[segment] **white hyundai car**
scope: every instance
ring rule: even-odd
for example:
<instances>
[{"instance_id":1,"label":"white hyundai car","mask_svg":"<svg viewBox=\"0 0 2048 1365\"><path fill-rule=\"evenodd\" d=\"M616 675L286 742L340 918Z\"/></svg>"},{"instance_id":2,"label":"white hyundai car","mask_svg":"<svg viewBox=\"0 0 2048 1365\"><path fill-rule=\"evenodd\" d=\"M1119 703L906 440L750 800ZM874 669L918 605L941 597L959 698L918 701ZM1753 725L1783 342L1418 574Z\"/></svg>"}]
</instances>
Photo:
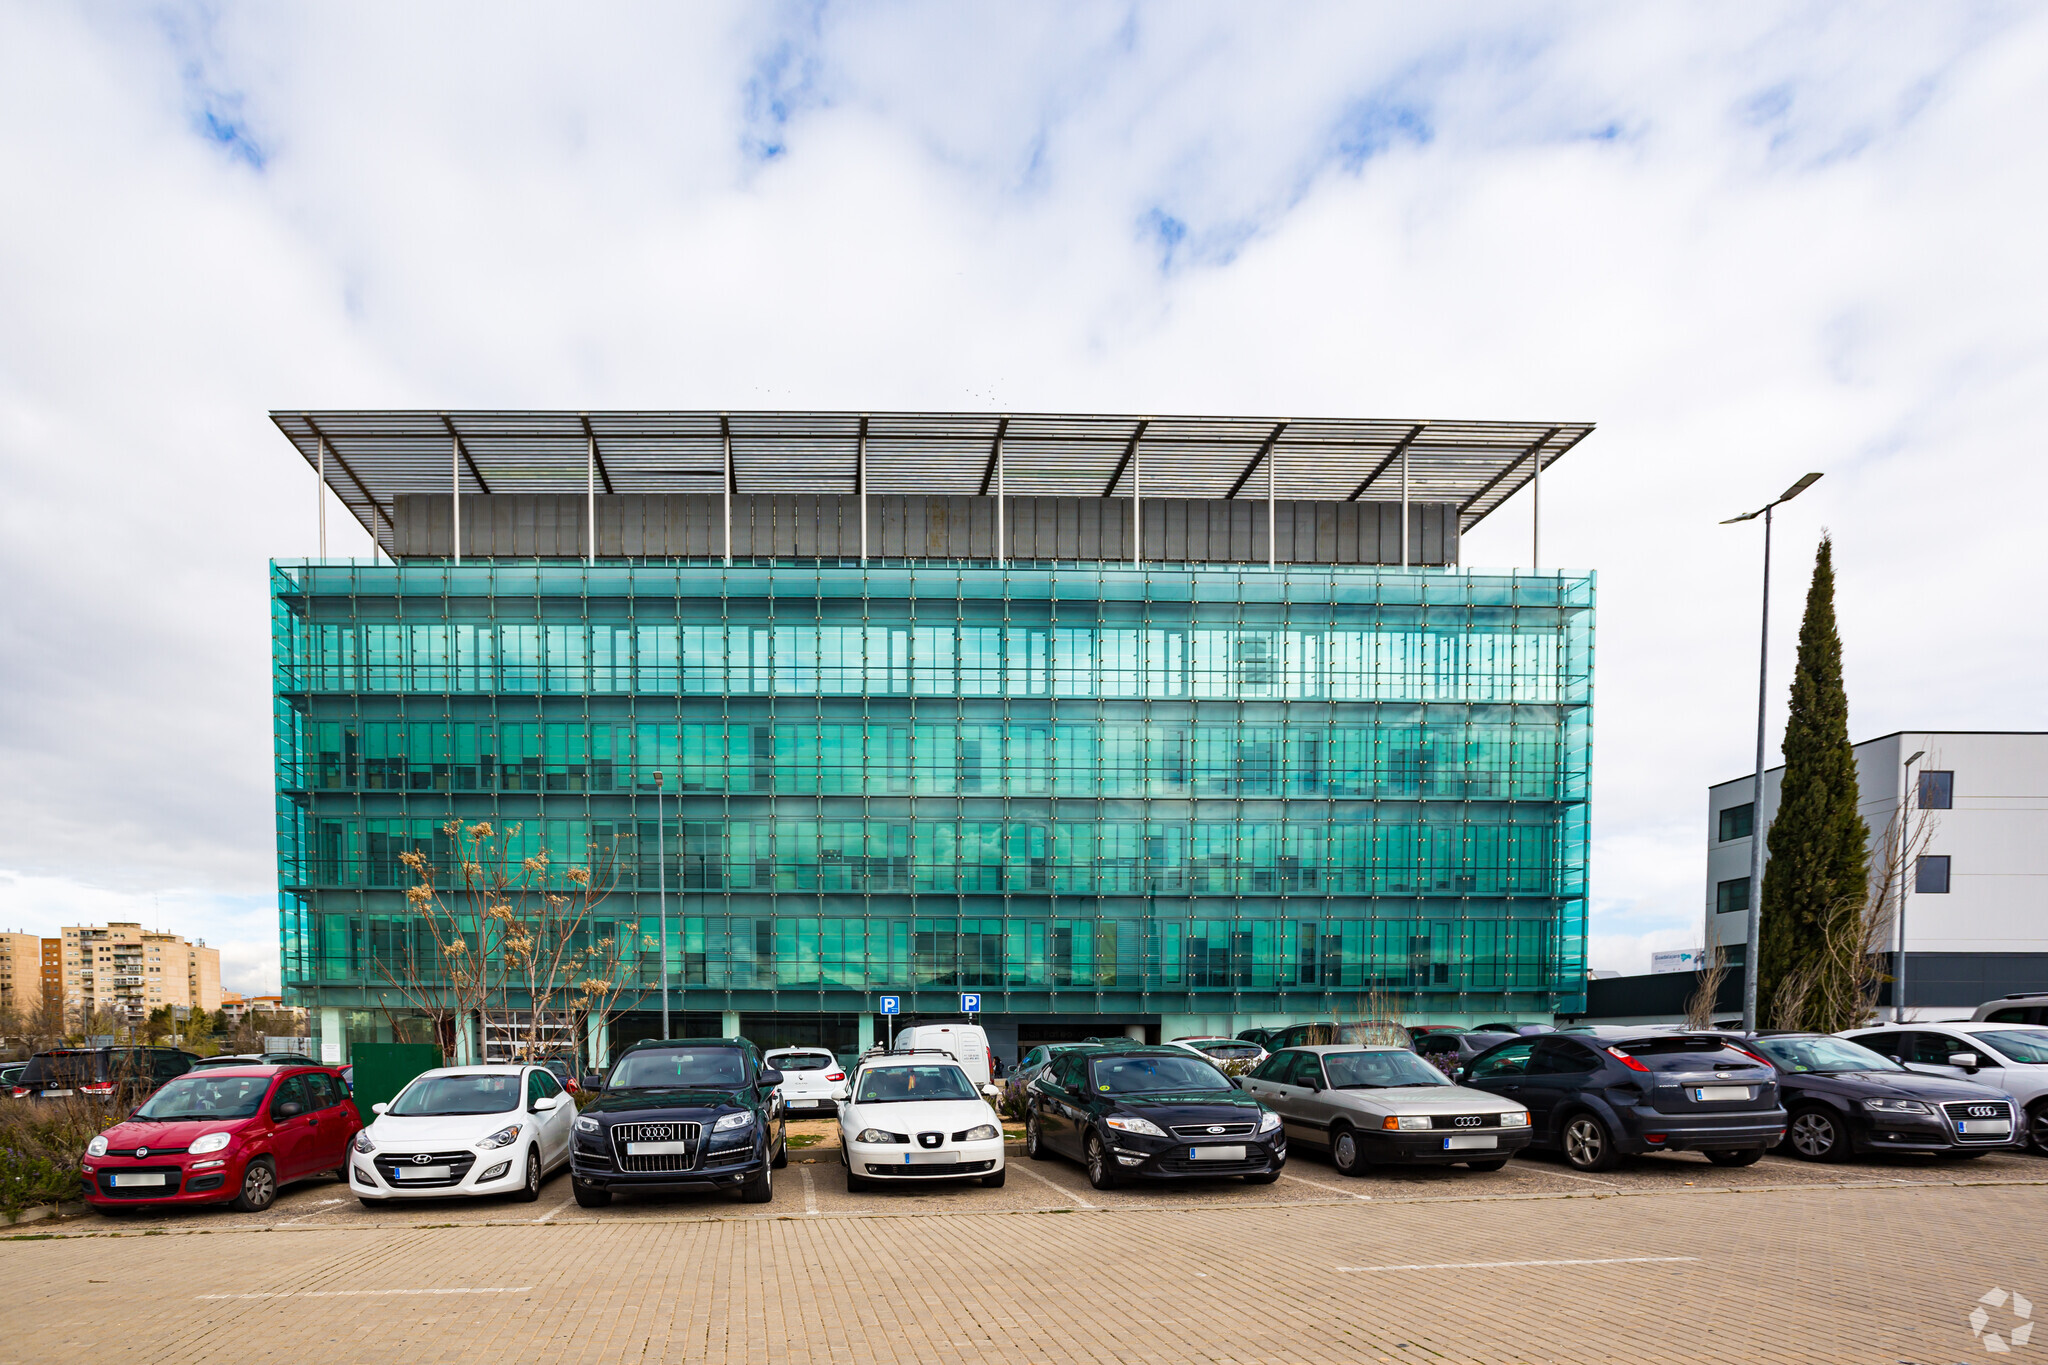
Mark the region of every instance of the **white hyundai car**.
<instances>
[{"instance_id":1,"label":"white hyundai car","mask_svg":"<svg viewBox=\"0 0 2048 1365\"><path fill-rule=\"evenodd\" d=\"M765 1052L762 1066L780 1071L784 1078L778 1089L787 1116L792 1118L830 1114L836 1106L836 1097L847 1079L847 1074L834 1053L824 1048L792 1047Z\"/></svg>"},{"instance_id":2,"label":"white hyundai car","mask_svg":"<svg viewBox=\"0 0 2048 1365\"><path fill-rule=\"evenodd\" d=\"M391 1102L372 1105L376 1118L353 1138L349 1167L351 1188L365 1206L375 1207L391 1199L507 1194L524 1201L536 1200L545 1176L568 1162L575 1106L545 1066L487 1065L431 1070L414 1079Z\"/></svg>"},{"instance_id":3,"label":"white hyundai car","mask_svg":"<svg viewBox=\"0 0 2048 1365\"><path fill-rule=\"evenodd\" d=\"M842 1156L850 1192L883 1183L978 1179L983 1186L1000 1187L1005 1179L1003 1128L986 1090L977 1086L960 1062L940 1052L872 1053L860 1060L839 1099Z\"/></svg>"}]
</instances>

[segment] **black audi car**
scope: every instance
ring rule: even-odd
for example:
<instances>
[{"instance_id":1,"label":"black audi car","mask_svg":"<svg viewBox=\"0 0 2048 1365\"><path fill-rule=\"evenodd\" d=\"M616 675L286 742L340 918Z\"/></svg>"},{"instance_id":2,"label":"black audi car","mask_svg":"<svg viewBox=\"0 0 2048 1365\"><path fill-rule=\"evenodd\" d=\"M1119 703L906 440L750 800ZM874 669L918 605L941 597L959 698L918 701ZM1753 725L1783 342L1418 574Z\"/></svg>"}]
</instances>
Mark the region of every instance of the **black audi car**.
<instances>
[{"instance_id":1,"label":"black audi car","mask_svg":"<svg viewBox=\"0 0 2048 1365\"><path fill-rule=\"evenodd\" d=\"M785 1124L776 1090L783 1078L778 1070L764 1067L758 1050L745 1038L642 1041L629 1046L615 1061L596 1100L575 1119L572 1149L572 1190L579 1206L602 1207L617 1193L660 1193L737 1189L743 1202L762 1203L772 1199L772 1170L787 1165Z\"/></svg>"},{"instance_id":2,"label":"black audi car","mask_svg":"<svg viewBox=\"0 0 2048 1365\"><path fill-rule=\"evenodd\" d=\"M1058 1054L1026 1090L1026 1153L1041 1161L1056 1152L1083 1162L1093 1187L1103 1190L1133 1180L1242 1176L1250 1183L1272 1183L1285 1165L1286 1149L1280 1116L1243 1093L1211 1063L1183 1049L1132 1044Z\"/></svg>"},{"instance_id":3,"label":"black audi car","mask_svg":"<svg viewBox=\"0 0 2048 1365\"><path fill-rule=\"evenodd\" d=\"M1517 1100L1530 1112L1534 1147L1559 1150L1573 1166L1590 1172L1609 1169L1624 1155L1669 1151L1699 1151L1717 1166L1753 1164L1784 1135L1787 1119L1773 1065L1723 1035L1648 1028L1601 1027L1515 1039L1490 1048L1453 1074L1461 1083Z\"/></svg>"},{"instance_id":4,"label":"black audi car","mask_svg":"<svg viewBox=\"0 0 2048 1365\"><path fill-rule=\"evenodd\" d=\"M2017 1148L2021 1140L2010 1095L1984 1084L1912 1071L1852 1040L1818 1033L1763 1032L1737 1041L1773 1062L1789 1120L1783 1151L1813 1161L1844 1161L1859 1153L1885 1151L1973 1157L1992 1150Z\"/></svg>"}]
</instances>

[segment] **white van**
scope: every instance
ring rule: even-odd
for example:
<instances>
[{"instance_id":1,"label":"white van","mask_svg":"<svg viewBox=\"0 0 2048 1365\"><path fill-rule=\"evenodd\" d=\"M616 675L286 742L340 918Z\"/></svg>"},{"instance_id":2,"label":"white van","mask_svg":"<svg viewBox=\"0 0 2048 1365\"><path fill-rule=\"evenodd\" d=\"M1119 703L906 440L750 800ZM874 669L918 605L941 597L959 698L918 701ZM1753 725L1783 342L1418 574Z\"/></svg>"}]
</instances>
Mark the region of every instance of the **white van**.
<instances>
[{"instance_id":1,"label":"white van","mask_svg":"<svg viewBox=\"0 0 2048 1365\"><path fill-rule=\"evenodd\" d=\"M937 1049L952 1055L960 1064L977 1087L989 1084L992 1078L988 1039L982 1026L966 1023L922 1024L900 1030L895 1039L896 1049Z\"/></svg>"}]
</instances>

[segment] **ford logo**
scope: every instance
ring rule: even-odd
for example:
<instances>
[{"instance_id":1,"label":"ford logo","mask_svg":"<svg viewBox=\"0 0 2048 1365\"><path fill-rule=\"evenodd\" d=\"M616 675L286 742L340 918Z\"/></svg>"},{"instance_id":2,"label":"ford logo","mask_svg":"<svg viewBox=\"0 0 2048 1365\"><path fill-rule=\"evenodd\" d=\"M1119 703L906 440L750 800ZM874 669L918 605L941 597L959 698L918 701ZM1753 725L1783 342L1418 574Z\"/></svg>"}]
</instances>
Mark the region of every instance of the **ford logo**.
<instances>
[{"instance_id":1,"label":"ford logo","mask_svg":"<svg viewBox=\"0 0 2048 1365\"><path fill-rule=\"evenodd\" d=\"M139 1146L135 1150L134 1154L136 1158L146 1158L149 1152L148 1148Z\"/></svg>"},{"instance_id":2,"label":"ford logo","mask_svg":"<svg viewBox=\"0 0 2048 1365\"><path fill-rule=\"evenodd\" d=\"M1206 1128L1206 1132L1210 1134L1222 1134L1226 1129L1220 1125L1211 1125Z\"/></svg>"},{"instance_id":3,"label":"ford logo","mask_svg":"<svg viewBox=\"0 0 2048 1365\"><path fill-rule=\"evenodd\" d=\"M415 1154L412 1159L415 1165L428 1165L431 1159L431 1155L427 1153Z\"/></svg>"}]
</instances>

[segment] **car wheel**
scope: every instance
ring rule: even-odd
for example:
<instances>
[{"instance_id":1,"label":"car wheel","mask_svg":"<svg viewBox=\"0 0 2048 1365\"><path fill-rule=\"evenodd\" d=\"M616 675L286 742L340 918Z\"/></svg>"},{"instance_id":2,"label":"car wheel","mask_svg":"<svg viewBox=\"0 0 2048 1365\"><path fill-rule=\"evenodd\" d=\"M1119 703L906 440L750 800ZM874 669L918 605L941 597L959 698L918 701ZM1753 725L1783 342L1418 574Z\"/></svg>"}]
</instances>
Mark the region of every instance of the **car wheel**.
<instances>
[{"instance_id":1,"label":"car wheel","mask_svg":"<svg viewBox=\"0 0 2048 1365\"><path fill-rule=\"evenodd\" d=\"M1338 1171L1346 1176L1358 1176L1363 1174L1367 1164L1356 1133L1349 1126L1338 1128L1332 1137L1331 1148L1332 1161Z\"/></svg>"},{"instance_id":2,"label":"car wheel","mask_svg":"<svg viewBox=\"0 0 2048 1365\"><path fill-rule=\"evenodd\" d=\"M786 1168L788 1163L788 1153L786 1136L777 1148L771 1164L778 1169Z\"/></svg>"},{"instance_id":3,"label":"car wheel","mask_svg":"<svg viewBox=\"0 0 2048 1365\"><path fill-rule=\"evenodd\" d=\"M577 1206L585 1208L600 1208L608 1206L613 1200L610 1190L590 1188L578 1183L573 1183L573 1193Z\"/></svg>"},{"instance_id":4,"label":"car wheel","mask_svg":"<svg viewBox=\"0 0 2048 1365\"><path fill-rule=\"evenodd\" d=\"M849 1153L843 1141L840 1152L842 1164L845 1168L847 1189L850 1193L864 1191L870 1187L870 1182L856 1173L852 1164Z\"/></svg>"},{"instance_id":5,"label":"car wheel","mask_svg":"<svg viewBox=\"0 0 2048 1365\"><path fill-rule=\"evenodd\" d=\"M757 1204L772 1202L772 1165L765 1163L760 1171L740 1185L740 1199L742 1203Z\"/></svg>"},{"instance_id":6,"label":"car wheel","mask_svg":"<svg viewBox=\"0 0 2048 1365\"><path fill-rule=\"evenodd\" d=\"M2038 1156L2048 1156L2048 1098L2034 1102L2027 1110L2027 1137L2026 1150Z\"/></svg>"},{"instance_id":7,"label":"car wheel","mask_svg":"<svg viewBox=\"0 0 2048 1365\"><path fill-rule=\"evenodd\" d=\"M1592 1113L1582 1112L1571 1117L1565 1125L1562 1138L1563 1151L1569 1163L1581 1171L1604 1171L1612 1168L1619 1157L1610 1131L1601 1119Z\"/></svg>"},{"instance_id":8,"label":"car wheel","mask_svg":"<svg viewBox=\"0 0 2048 1365\"><path fill-rule=\"evenodd\" d=\"M1118 1173L1111 1156L1099 1135L1090 1132L1085 1149L1085 1161L1088 1178L1092 1187L1098 1190L1114 1189L1118 1183Z\"/></svg>"},{"instance_id":9,"label":"car wheel","mask_svg":"<svg viewBox=\"0 0 2048 1365\"><path fill-rule=\"evenodd\" d=\"M275 1170L269 1158L261 1157L251 1161L246 1168L240 1192L230 1205L237 1212L262 1212L274 1203L279 1190Z\"/></svg>"},{"instance_id":10,"label":"car wheel","mask_svg":"<svg viewBox=\"0 0 2048 1365\"><path fill-rule=\"evenodd\" d=\"M980 1182L982 1186L989 1188L1000 1188L1004 1186L1006 1178L1006 1168L999 1168L994 1171L981 1177Z\"/></svg>"},{"instance_id":11,"label":"car wheel","mask_svg":"<svg viewBox=\"0 0 2048 1365\"><path fill-rule=\"evenodd\" d=\"M1760 1160L1763 1155L1763 1148L1708 1150L1704 1154L1710 1163L1719 1167L1741 1167L1754 1164Z\"/></svg>"},{"instance_id":12,"label":"car wheel","mask_svg":"<svg viewBox=\"0 0 2048 1365\"><path fill-rule=\"evenodd\" d=\"M1791 1119L1785 1140L1790 1146L1793 1155L1809 1161L1834 1162L1846 1160L1851 1153L1843 1122L1832 1110L1816 1106L1810 1106L1796 1110Z\"/></svg>"},{"instance_id":13,"label":"car wheel","mask_svg":"<svg viewBox=\"0 0 2048 1365\"><path fill-rule=\"evenodd\" d=\"M1039 1115L1034 1111L1027 1114L1025 1126L1025 1148L1027 1156L1035 1160L1046 1160L1050 1155L1043 1142Z\"/></svg>"},{"instance_id":14,"label":"car wheel","mask_svg":"<svg viewBox=\"0 0 2048 1365\"><path fill-rule=\"evenodd\" d=\"M524 1178L521 1187L514 1197L517 1202L533 1202L538 1200L541 1186L541 1168L535 1149L530 1146L527 1150L524 1166Z\"/></svg>"},{"instance_id":15,"label":"car wheel","mask_svg":"<svg viewBox=\"0 0 2048 1365\"><path fill-rule=\"evenodd\" d=\"M1504 1169L1508 1164L1508 1158L1496 1158L1491 1160L1475 1161L1466 1163L1469 1169L1482 1172L1494 1172Z\"/></svg>"}]
</instances>

